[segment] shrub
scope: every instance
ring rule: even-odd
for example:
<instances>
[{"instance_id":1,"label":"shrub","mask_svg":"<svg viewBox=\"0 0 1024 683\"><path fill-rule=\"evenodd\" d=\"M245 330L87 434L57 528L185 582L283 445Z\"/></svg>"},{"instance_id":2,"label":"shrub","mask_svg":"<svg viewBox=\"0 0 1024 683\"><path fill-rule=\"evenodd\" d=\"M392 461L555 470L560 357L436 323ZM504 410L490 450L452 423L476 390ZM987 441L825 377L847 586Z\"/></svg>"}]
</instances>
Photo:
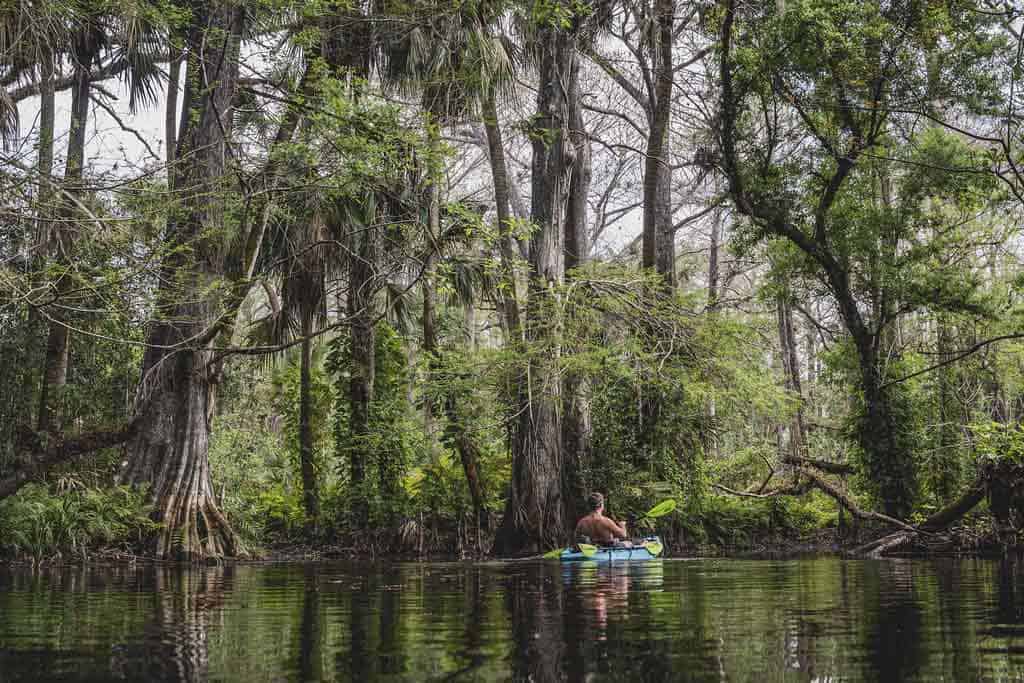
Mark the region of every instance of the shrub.
<instances>
[{"instance_id":1,"label":"shrub","mask_svg":"<svg viewBox=\"0 0 1024 683\"><path fill-rule=\"evenodd\" d=\"M0 553L15 558L27 557L35 561L58 559L69 556L87 560L89 553L101 548L115 546L129 547L136 544L157 526L150 518L152 508L147 503L145 493L123 486L102 489L80 488L54 493L41 484L30 484L16 494L0 503Z\"/></svg>"}]
</instances>

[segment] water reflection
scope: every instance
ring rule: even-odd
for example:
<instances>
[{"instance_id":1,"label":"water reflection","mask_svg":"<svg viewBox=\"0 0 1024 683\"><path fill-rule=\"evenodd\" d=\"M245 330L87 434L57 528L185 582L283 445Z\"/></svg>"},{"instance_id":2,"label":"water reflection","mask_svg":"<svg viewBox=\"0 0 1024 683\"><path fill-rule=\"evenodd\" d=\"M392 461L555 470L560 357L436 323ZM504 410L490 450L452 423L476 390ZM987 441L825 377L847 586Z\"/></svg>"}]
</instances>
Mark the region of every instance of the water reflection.
<instances>
[{"instance_id":1,"label":"water reflection","mask_svg":"<svg viewBox=\"0 0 1024 683\"><path fill-rule=\"evenodd\" d=\"M0 570L0 680L249 680L457 681L744 680L829 681L964 680L1021 681L1024 677L1024 573L1021 563L952 560L861 562L819 559L784 562L715 560L650 562L631 565L534 563L247 566L184 571L165 567L63 570L38 572Z\"/></svg>"}]
</instances>

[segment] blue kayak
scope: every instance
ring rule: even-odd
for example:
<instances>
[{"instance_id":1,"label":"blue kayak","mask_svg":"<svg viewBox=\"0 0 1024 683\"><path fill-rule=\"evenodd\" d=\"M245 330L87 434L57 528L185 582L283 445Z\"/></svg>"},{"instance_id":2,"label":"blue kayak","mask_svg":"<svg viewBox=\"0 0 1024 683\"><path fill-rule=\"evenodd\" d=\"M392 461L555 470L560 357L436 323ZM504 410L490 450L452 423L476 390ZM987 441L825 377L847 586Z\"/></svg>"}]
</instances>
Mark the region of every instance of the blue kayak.
<instances>
[{"instance_id":1,"label":"blue kayak","mask_svg":"<svg viewBox=\"0 0 1024 683\"><path fill-rule=\"evenodd\" d=\"M661 555L663 548L660 538L656 537L649 537L640 542L634 542L633 547L613 546L596 546L596 550L591 553L586 553L579 550L567 549L559 555L559 559L564 562L585 561L608 562L635 561L643 561L655 559Z\"/></svg>"}]
</instances>

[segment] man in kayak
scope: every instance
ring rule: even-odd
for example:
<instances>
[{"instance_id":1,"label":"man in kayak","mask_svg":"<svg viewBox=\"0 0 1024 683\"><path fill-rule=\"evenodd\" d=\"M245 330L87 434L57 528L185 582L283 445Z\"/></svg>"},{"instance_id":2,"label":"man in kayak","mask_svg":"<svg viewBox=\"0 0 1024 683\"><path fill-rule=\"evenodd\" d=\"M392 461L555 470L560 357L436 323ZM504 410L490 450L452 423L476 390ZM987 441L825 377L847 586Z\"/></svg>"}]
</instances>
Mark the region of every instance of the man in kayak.
<instances>
[{"instance_id":1,"label":"man in kayak","mask_svg":"<svg viewBox=\"0 0 1024 683\"><path fill-rule=\"evenodd\" d=\"M580 519L576 526L575 532L578 541L587 542L584 538L589 539L590 542L602 545L614 545L617 541L628 539L625 523L618 523L604 515L604 498L601 493L595 492L589 495L587 501L591 512Z\"/></svg>"}]
</instances>

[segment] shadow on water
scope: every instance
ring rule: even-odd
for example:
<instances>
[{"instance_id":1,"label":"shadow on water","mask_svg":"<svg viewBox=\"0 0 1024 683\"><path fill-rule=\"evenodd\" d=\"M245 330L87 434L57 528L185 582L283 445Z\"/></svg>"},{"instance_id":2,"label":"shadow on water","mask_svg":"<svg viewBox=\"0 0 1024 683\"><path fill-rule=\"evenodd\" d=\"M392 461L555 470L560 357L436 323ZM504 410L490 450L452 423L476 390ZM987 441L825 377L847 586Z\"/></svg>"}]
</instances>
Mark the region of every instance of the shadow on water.
<instances>
[{"instance_id":1,"label":"shadow on water","mask_svg":"<svg viewBox=\"0 0 1024 683\"><path fill-rule=\"evenodd\" d=\"M0 680L305 681L607 681L1024 680L1024 573L1020 563L964 560L867 562L822 558L790 561L705 560L606 565L539 562L507 563L340 564L223 567L186 570L166 568L100 568L34 572L0 568Z\"/></svg>"}]
</instances>

